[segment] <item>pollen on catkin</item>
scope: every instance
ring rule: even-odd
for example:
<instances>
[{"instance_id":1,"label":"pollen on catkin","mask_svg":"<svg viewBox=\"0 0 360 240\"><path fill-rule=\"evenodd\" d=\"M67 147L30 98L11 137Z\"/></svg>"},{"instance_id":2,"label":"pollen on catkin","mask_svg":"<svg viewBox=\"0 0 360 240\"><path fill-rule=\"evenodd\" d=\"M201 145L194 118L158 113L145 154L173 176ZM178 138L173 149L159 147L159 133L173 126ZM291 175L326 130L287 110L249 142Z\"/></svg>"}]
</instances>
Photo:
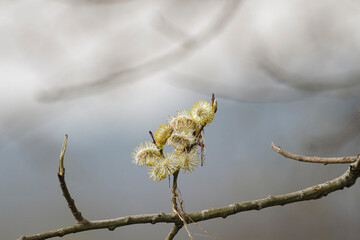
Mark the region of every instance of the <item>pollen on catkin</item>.
<instances>
[{"instance_id":1,"label":"pollen on catkin","mask_svg":"<svg viewBox=\"0 0 360 240\"><path fill-rule=\"evenodd\" d=\"M159 181L164 179L171 175L180 171L185 172L191 172L199 166L199 152L196 150L199 145L201 148L201 159L203 159L203 151L205 148L203 131L205 126L210 123L213 119L218 107L217 101L213 93L211 100L211 104L201 100L193 104L189 110L177 111L177 116L171 117L166 123L159 126L153 134L150 130L149 132L153 141L151 142L147 141L138 145L132 153L133 163L140 166L148 166L147 175L154 181ZM164 152L164 145L174 146L171 152Z\"/></svg>"},{"instance_id":2,"label":"pollen on catkin","mask_svg":"<svg viewBox=\"0 0 360 240\"><path fill-rule=\"evenodd\" d=\"M176 150L182 150L188 147L193 143L194 143L195 139L192 135L182 132L180 133L173 133L169 139L168 140L168 145L172 145L175 149Z\"/></svg>"},{"instance_id":3,"label":"pollen on catkin","mask_svg":"<svg viewBox=\"0 0 360 240\"><path fill-rule=\"evenodd\" d=\"M189 112L190 111L184 110L180 111L178 111L178 116L174 117L172 117L169 121L170 125L172 125L175 131L180 132L191 133L196 130L197 130L198 126L198 125L191 116Z\"/></svg>"},{"instance_id":4,"label":"pollen on catkin","mask_svg":"<svg viewBox=\"0 0 360 240\"><path fill-rule=\"evenodd\" d=\"M177 165L178 169L183 169L184 172L191 172L198 166L199 160L199 153L194 149L193 149L188 153L185 151L180 154L181 155L176 156Z\"/></svg>"},{"instance_id":5,"label":"pollen on catkin","mask_svg":"<svg viewBox=\"0 0 360 240\"><path fill-rule=\"evenodd\" d=\"M167 153L162 157L152 166L148 169L148 173L150 178L154 181L159 181L174 173L177 169L177 163L174 158L174 155L170 153Z\"/></svg>"},{"instance_id":6,"label":"pollen on catkin","mask_svg":"<svg viewBox=\"0 0 360 240\"><path fill-rule=\"evenodd\" d=\"M168 124L161 124L163 125L159 126L155 132L154 137L157 145L161 150L163 147L163 145L165 145L168 138L170 137L174 130L172 126Z\"/></svg>"},{"instance_id":7,"label":"pollen on catkin","mask_svg":"<svg viewBox=\"0 0 360 240\"><path fill-rule=\"evenodd\" d=\"M215 112L214 113L214 109L211 105L211 104L205 101L204 101L201 100L195 103L194 103L190 110L190 114L193 120L197 123L202 126L209 123L213 120Z\"/></svg>"},{"instance_id":8,"label":"pollen on catkin","mask_svg":"<svg viewBox=\"0 0 360 240\"><path fill-rule=\"evenodd\" d=\"M133 163L137 165L141 166L145 165L150 166L154 165L157 160L159 159L160 155L160 153L158 149L155 144L151 143L153 142L146 141L145 144L141 143L135 149L132 153L133 159Z\"/></svg>"}]
</instances>

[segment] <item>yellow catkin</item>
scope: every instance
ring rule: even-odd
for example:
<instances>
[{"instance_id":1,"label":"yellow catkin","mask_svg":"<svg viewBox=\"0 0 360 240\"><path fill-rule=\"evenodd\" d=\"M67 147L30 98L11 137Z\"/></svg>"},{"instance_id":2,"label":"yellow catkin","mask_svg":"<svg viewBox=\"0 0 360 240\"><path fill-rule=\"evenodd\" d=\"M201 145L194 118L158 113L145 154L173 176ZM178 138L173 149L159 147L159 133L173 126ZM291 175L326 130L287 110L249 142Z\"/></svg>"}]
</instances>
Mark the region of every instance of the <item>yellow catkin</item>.
<instances>
[{"instance_id":1,"label":"yellow catkin","mask_svg":"<svg viewBox=\"0 0 360 240\"><path fill-rule=\"evenodd\" d=\"M154 136L156 143L159 148L163 148L161 147L166 144L167 139L170 137L174 130L172 126L169 124L161 124L163 125L159 126L155 132Z\"/></svg>"}]
</instances>

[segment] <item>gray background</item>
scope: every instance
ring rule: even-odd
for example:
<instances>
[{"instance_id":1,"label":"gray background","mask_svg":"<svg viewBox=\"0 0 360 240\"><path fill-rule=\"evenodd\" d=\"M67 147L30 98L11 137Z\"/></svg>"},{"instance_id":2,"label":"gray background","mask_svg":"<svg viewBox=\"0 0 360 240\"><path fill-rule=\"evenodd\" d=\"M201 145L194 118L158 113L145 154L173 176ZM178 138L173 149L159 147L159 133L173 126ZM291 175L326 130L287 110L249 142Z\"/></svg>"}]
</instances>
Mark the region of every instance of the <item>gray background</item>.
<instances>
[{"instance_id":1,"label":"gray background","mask_svg":"<svg viewBox=\"0 0 360 240\"><path fill-rule=\"evenodd\" d=\"M139 143L149 139L148 130L153 131L179 110L190 108L196 100L210 100L212 91L218 96L219 108L214 120L205 130L206 148L205 165L192 173L179 175L179 187L183 195L185 210L189 212L295 191L335 178L347 170L347 165L328 166L302 163L286 159L272 151L270 145L272 141L291 152L306 155L331 156L355 155L359 153L359 125L358 109L360 74L357 69L359 62L359 33L358 29L360 4L356 1L287 1L283 0L265 1L226 1L233 5L225 6L225 1L98 1L94 0L12 1L1 0L0 6L0 239L12 239L76 224L61 193L57 177L58 159L65 132L70 134L65 158L66 180L70 191L85 218L96 220L146 213L171 212L170 193L167 180L152 182L146 174L146 169L131 164L130 154ZM199 223L202 227L223 239L355 239L360 233L358 226L360 203L359 184L319 200L242 213L223 219L216 219ZM68 235L63 239L164 239L172 227L168 224L124 226L112 232L100 230ZM208 239L197 227L189 226L195 239ZM182 229L176 239L187 239L186 232Z\"/></svg>"}]
</instances>

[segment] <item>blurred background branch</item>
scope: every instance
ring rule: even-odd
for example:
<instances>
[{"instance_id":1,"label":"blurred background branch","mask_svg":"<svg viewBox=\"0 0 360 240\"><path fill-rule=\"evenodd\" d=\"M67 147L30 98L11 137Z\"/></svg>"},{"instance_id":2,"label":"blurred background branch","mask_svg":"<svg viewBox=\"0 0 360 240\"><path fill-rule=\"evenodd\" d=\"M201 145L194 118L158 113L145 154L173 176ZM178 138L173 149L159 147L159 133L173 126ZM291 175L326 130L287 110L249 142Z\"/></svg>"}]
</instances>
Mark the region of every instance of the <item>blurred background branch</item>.
<instances>
[{"instance_id":1,"label":"blurred background branch","mask_svg":"<svg viewBox=\"0 0 360 240\"><path fill-rule=\"evenodd\" d=\"M199 33L186 39L175 48L159 56L143 62L133 67L128 68L108 74L104 77L88 82L76 85L59 88L47 91L41 94L39 99L43 101L54 101L66 98L76 98L84 95L95 94L123 84L133 83L135 81L156 73L163 71L182 60L201 47L202 47L225 28L236 12L240 0L229 0L225 2L224 6L214 19L210 23L207 27Z\"/></svg>"}]
</instances>

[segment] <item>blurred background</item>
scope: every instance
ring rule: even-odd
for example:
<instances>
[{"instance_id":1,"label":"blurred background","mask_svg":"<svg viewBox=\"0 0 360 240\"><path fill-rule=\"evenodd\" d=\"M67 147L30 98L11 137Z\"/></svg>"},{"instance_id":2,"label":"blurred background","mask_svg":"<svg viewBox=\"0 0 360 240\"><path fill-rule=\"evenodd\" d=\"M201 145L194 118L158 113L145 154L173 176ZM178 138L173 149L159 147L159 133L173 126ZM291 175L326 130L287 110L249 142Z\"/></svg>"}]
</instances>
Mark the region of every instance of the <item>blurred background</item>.
<instances>
[{"instance_id":1,"label":"blurred background","mask_svg":"<svg viewBox=\"0 0 360 240\"><path fill-rule=\"evenodd\" d=\"M296 162L282 157L270 149L271 141L293 153L328 157L359 154L360 126L358 108L360 93L360 60L359 1L303 0L203 1L73 0L1 0L0 6L0 239L13 239L76 224L61 193L57 177L58 160L65 133L69 134L68 147L65 157L66 179L70 191L84 217L92 221L144 213L171 212L170 192L167 180L152 182L146 174L146 168L132 165L131 153L138 144L150 139L148 131L153 131L179 110L188 109L196 100L210 100L213 91L217 97L219 108L214 120L205 130L206 150L205 165L190 174L180 174L179 187L184 200L185 211L189 212L296 191L337 177L347 170L348 165L319 165ZM221 239L356 239L359 235L360 184L334 193L323 199L237 214L224 219L215 219L198 224ZM121 226L113 232L101 229L62 237L69 240L122 239L164 239L171 229L171 224ZM195 239L210 239L194 226L189 227ZM188 239L186 232L182 229L176 239Z\"/></svg>"}]
</instances>

